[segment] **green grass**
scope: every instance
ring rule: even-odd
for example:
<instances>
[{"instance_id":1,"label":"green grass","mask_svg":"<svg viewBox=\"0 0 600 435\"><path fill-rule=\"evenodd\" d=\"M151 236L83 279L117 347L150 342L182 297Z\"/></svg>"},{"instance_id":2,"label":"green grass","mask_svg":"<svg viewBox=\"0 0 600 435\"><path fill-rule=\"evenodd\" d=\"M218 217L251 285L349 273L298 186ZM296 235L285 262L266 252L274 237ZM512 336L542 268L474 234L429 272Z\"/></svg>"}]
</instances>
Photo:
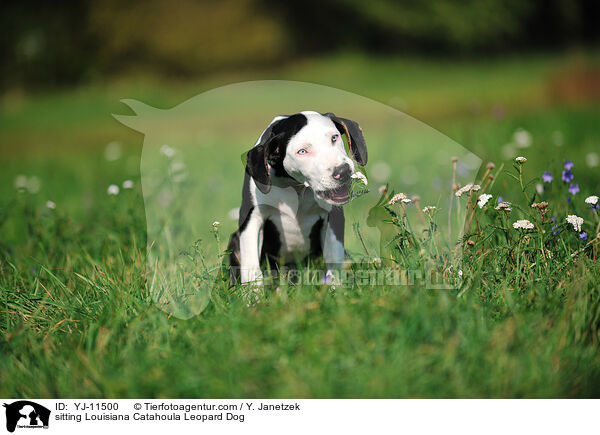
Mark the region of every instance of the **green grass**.
<instances>
[{"instance_id":1,"label":"green grass","mask_svg":"<svg viewBox=\"0 0 600 435\"><path fill-rule=\"evenodd\" d=\"M455 248L464 256L454 266L463 270L464 282L458 290L428 290L419 285L395 287L364 284L333 290L325 286L284 286L280 294L268 291L259 305L248 308L239 288L216 290L202 314L183 321L160 310L145 286L147 217L144 210L139 167L142 137L117 123L109 114L127 112L117 100L130 96L166 108L212 86L218 80L174 85L150 79L141 83L124 82L35 96L5 96L0 121L0 145L3 170L0 174L0 397L598 397L600 390L599 324L600 320L600 277L598 242L584 243L563 222L567 213L583 216L590 241L598 231L598 218L582 202L587 195L599 195L597 169L586 166L586 154L596 151L600 140L596 102L568 106L553 102L546 92L548 78L560 70L567 56L545 56L501 62L456 64L378 59L372 62L353 56L307 62L262 76L321 82L386 102L403 102L408 112L431 124L485 160L480 179L488 159L503 167L490 191L516 204L508 220L492 209L476 210L477 221L465 231L472 243ZM217 138L205 171L219 175L218 195L189 204L201 220L222 219L222 239L234 224L217 214L239 205L241 168L229 165L221 150L228 146L236 156L254 141L254 125L231 131L232 144ZM518 152L529 158L522 171L525 183L551 169L556 179L542 196L562 226L560 235L552 236L552 223L533 215L516 179L512 161L504 158L501 150L520 126L532 133L533 146ZM401 151L389 152L389 139L403 140L374 128L366 130L373 162L391 155L391 189L424 195L418 188L405 185L401 176ZM422 248L427 235L415 230L413 238L402 238L393 246L396 268L423 268ZM559 177L563 161L571 158L581 191L569 205ZM42 181L39 193L17 192L12 185L16 174L35 175ZM544 255L537 229L526 237L510 225L523 217L544 229L544 246L553 256ZM117 140L123 144L123 157L108 163L103 156L106 143ZM133 178L136 187L109 198L106 194L107 185ZM489 110L499 105L505 108L505 118L495 119ZM554 145L553 132L561 131L564 145ZM389 229L404 231L402 216ZM481 110L469 112L469 103L478 100ZM445 226L446 208L437 217L440 227ZM58 204L54 211L43 206L49 198ZM347 238L354 239L351 220L346 228ZM531 200L536 182L525 190ZM371 271L380 267L372 263L361 267ZM411 226L418 227L416 217L409 216Z\"/></svg>"}]
</instances>

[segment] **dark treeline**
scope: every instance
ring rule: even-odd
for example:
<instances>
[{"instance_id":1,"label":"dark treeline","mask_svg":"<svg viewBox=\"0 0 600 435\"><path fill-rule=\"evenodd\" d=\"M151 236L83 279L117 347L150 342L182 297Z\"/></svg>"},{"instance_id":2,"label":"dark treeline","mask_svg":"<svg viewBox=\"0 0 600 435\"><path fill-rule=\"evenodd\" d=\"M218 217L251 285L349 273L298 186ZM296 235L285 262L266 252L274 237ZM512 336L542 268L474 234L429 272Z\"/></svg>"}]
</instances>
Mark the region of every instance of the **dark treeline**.
<instances>
[{"instance_id":1,"label":"dark treeline","mask_svg":"<svg viewBox=\"0 0 600 435\"><path fill-rule=\"evenodd\" d=\"M597 24L600 8L599 0L465 0L399 0L314 0L292 1L270 0L181 0L174 2L163 0L112 0L14 1L8 0L0 3L0 51L2 56L0 86L4 89L14 86L39 87L69 85L101 76L144 67L158 73L183 76L237 68L263 66L287 61L297 56L332 53L341 50L388 54L416 54L454 56L467 56L595 44L599 40L600 28Z\"/></svg>"}]
</instances>

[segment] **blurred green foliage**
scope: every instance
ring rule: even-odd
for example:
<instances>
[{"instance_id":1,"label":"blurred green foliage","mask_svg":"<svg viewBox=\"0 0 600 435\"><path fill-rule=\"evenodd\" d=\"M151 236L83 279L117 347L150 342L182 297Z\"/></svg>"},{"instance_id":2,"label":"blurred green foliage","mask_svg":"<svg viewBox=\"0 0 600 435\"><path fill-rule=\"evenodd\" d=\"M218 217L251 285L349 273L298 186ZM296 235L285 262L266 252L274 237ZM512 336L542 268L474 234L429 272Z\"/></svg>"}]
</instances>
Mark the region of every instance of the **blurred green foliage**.
<instances>
[{"instance_id":1,"label":"blurred green foliage","mask_svg":"<svg viewBox=\"0 0 600 435\"><path fill-rule=\"evenodd\" d=\"M174 3L163 0L133 1L124 2L113 0L80 1L68 0L58 3L35 0L24 2L9 1L0 3L0 86L4 89L15 87L41 87L72 84L104 76L143 69L163 75L185 77L216 71L228 71L287 63L298 57L347 51L363 51L371 53L488 54L535 48L593 44L598 41L600 29L595 23L600 7L597 1L587 0L516 1L489 0L461 2L454 0L401 1L383 0L364 2L357 0L311 0L282 2L273 0L184 0Z\"/></svg>"},{"instance_id":2,"label":"blurred green foliage","mask_svg":"<svg viewBox=\"0 0 600 435\"><path fill-rule=\"evenodd\" d=\"M0 365L0 396L71 397L596 397L600 396L599 310L600 269L597 259L577 257L570 266L545 276L536 260L522 270L504 250L480 255L474 246L472 266L464 270L469 283L461 297L449 292L364 286L333 296L327 288L291 288L250 310L242 299L216 294L203 314L185 322L161 312L145 289L146 225L140 175L141 135L119 124L110 113L131 114L118 100L129 96L161 108L171 107L204 90L235 81L269 77L319 83L352 91L391 105L422 119L489 162L512 164L503 151L519 128L531 133L532 145L518 151L527 157L527 178L538 177L547 169L556 177L549 193L553 209L566 210L565 186L559 180L563 160L573 160L581 191L571 206L582 207L585 196L598 193L598 102L589 73L578 75L562 69L598 65L600 57L597 51L586 54L519 56L494 60L449 61L361 55L323 56L249 74L242 71L194 80L166 80L141 74L73 89L29 94L12 93L4 98L0 120ZM237 141L215 141L205 162L220 172L206 216L222 222L221 235L226 237L234 221L211 210L239 206L243 170L226 159L233 148L237 157L253 144L266 119ZM519 185L507 175L498 176L492 194L519 203ZM403 183L403 167L394 165L390 187L410 193L421 193ZM23 192L14 188L19 175L38 182L38 193ZM134 187L109 196L106 187L133 179ZM402 157L404 151L391 140L389 153ZM106 152L116 144L121 157L108 158ZM373 163L377 162L375 143L368 139ZM71 65L52 64L68 72ZM571 232L569 243L579 242ZM243 102L254 109L258 102Z\"/></svg>"}]
</instances>

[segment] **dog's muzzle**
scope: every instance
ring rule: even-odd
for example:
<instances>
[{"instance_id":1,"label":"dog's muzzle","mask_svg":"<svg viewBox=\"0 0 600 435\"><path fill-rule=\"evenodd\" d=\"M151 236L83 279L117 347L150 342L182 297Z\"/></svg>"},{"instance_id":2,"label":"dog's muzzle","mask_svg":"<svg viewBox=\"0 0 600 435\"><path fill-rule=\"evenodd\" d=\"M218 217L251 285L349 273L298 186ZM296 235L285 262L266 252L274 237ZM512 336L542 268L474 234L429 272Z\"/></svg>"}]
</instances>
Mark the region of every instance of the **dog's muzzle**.
<instances>
[{"instance_id":1,"label":"dog's muzzle","mask_svg":"<svg viewBox=\"0 0 600 435\"><path fill-rule=\"evenodd\" d=\"M335 188L317 192L318 196L327 202L334 205L342 205L347 203L350 198L350 189L352 170L349 164L345 163L334 168L332 172L332 178L338 182L339 186Z\"/></svg>"},{"instance_id":2,"label":"dog's muzzle","mask_svg":"<svg viewBox=\"0 0 600 435\"><path fill-rule=\"evenodd\" d=\"M317 193L318 196L327 202L334 205L342 205L348 203L350 196L350 183L346 183L337 188L318 192Z\"/></svg>"}]
</instances>

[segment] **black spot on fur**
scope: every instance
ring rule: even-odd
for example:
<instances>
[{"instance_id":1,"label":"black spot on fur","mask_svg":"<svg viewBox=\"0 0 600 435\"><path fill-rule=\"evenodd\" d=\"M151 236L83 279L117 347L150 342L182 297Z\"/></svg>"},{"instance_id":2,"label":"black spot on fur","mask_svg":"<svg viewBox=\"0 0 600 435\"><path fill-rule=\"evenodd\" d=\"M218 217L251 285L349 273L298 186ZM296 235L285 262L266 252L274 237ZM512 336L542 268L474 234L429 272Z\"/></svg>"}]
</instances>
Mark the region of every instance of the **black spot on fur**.
<instances>
[{"instance_id":1,"label":"black spot on fur","mask_svg":"<svg viewBox=\"0 0 600 435\"><path fill-rule=\"evenodd\" d=\"M229 266L229 272L230 280L231 284L237 284L240 280L240 267L241 263L240 246L240 231L236 231L231 237L227 248L230 252L228 257L229 261L228 268ZM226 273L224 269L224 264L222 267L223 273Z\"/></svg>"},{"instance_id":2,"label":"black spot on fur","mask_svg":"<svg viewBox=\"0 0 600 435\"><path fill-rule=\"evenodd\" d=\"M310 242L310 258L316 259L321 256L323 251L322 246L321 235L323 227L324 222L322 218L319 218L312 228L309 236Z\"/></svg>"},{"instance_id":3,"label":"black spot on fur","mask_svg":"<svg viewBox=\"0 0 600 435\"><path fill-rule=\"evenodd\" d=\"M240 208L238 224L239 224L239 230L232 234L228 245L227 250L230 251L229 258L229 273L232 284L238 282L240 278L240 267L241 263L240 246L240 236L247 226L254 208L249 197L248 176L247 174L244 180L242 207Z\"/></svg>"},{"instance_id":4,"label":"black spot on fur","mask_svg":"<svg viewBox=\"0 0 600 435\"><path fill-rule=\"evenodd\" d=\"M252 177L260 191L266 194L270 191L271 183L271 174L269 170L269 166L273 169L274 175L278 177L290 177L285 170L283 166L283 162L289 140L302 128L309 122L304 114L295 114L288 116L269 125L262 135L259 142L246 154L246 173Z\"/></svg>"},{"instance_id":5,"label":"black spot on fur","mask_svg":"<svg viewBox=\"0 0 600 435\"><path fill-rule=\"evenodd\" d=\"M242 200L239 212L238 221L238 228L241 232L246 226L249 218L254 208L250 191L249 184L250 176L246 173L244 177L242 192Z\"/></svg>"},{"instance_id":6,"label":"black spot on fur","mask_svg":"<svg viewBox=\"0 0 600 435\"><path fill-rule=\"evenodd\" d=\"M330 226L337 240L343 243L344 241L345 219L343 209L341 206L333 206L330 212L328 217Z\"/></svg>"},{"instance_id":7,"label":"black spot on fur","mask_svg":"<svg viewBox=\"0 0 600 435\"><path fill-rule=\"evenodd\" d=\"M275 267L278 263L281 244L280 234L276 226L272 220L268 219L264 222L263 231L263 239L261 255L261 264L265 264L267 260L271 268Z\"/></svg>"},{"instance_id":8,"label":"black spot on fur","mask_svg":"<svg viewBox=\"0 0 600 435\"><path fill-rule=\"evenodd\" d=\"M274 174L278 177L289 177L283 166L283 161L286 155L287 146L292 137L296 135L303 127L307 125L308 121L307 117L305 115L298 113L278 121L272 125L272 133L276 138L270 145L268 151L268 163L274 170Z\"/></svg>"}]
</instances>

